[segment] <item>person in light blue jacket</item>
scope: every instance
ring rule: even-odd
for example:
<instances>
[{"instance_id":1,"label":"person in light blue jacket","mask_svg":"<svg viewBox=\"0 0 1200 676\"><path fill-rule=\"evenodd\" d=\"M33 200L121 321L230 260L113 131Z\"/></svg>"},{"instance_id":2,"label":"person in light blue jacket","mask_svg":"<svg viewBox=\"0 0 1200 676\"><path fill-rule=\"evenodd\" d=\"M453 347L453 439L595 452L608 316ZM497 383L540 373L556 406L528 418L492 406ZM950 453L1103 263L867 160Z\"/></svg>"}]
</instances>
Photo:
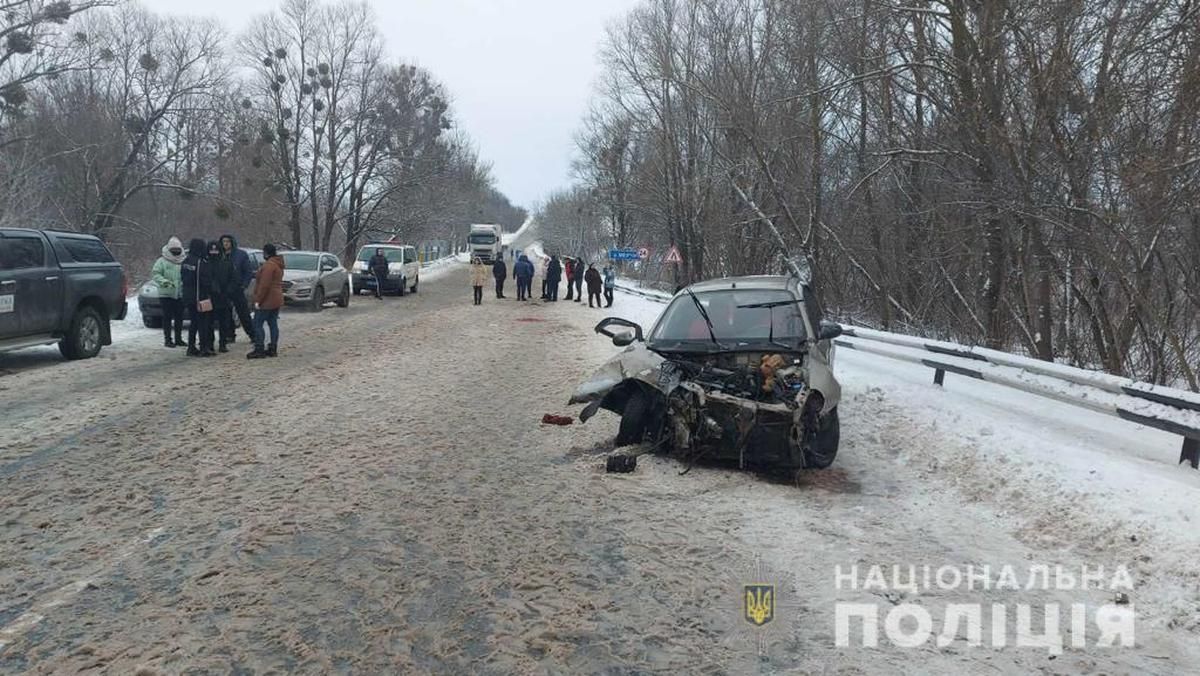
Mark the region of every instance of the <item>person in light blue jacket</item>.
<instances>
[{"instance_id":1,"label":"person in light blue jacket","mask_svg":"<svg viewBox=\"0 0 1200 676\"><path fill-rule=\"evenodd\" d=\"M610 308L613 304L616 276L615 271L611 264L607 264L603 271L603 277L604 295L606 303L605 307Z\"/></svg>"}]
</instances>

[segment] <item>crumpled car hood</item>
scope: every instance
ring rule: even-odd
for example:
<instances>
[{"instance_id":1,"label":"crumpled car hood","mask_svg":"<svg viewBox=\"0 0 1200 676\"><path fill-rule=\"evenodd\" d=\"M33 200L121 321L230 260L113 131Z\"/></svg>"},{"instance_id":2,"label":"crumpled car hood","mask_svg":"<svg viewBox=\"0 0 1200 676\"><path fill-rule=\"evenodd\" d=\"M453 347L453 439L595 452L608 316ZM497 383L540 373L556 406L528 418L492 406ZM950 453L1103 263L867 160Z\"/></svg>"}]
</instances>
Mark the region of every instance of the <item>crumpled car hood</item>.
<instances>
[{"instance_id":1,"label":"crumpled car hood","mask_svg":"<svg viewBox=\"0 0 1200 676\"><path fill-rule=\"evenodd\" d=\"M584 403L600 399L617 385L629 379L638 379L658 387L657 375L664 358L648 349L641 343L630 346L609 360L588 379L581 383L570 400L571 404Z\"/></svg>"}]
</instances>

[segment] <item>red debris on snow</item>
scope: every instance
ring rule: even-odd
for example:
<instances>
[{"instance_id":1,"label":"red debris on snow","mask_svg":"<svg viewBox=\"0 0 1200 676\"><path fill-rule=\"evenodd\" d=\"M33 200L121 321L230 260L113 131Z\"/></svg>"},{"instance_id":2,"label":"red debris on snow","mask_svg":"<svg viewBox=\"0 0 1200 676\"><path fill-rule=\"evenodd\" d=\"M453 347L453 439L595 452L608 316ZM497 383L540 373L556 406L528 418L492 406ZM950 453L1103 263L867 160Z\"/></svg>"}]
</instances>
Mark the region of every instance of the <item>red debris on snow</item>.
<instances>
[{"instance_id":1,"label":"red debris on snow","mask_svg":"<svg viewBox=\"0 0 1200 676\"><path fill-rule=\"evenodd\" d=\"M550 414L545 414L542 419L542 424L565 426L573 424L574 420L568 416L561 416Z\"/></svg>"}]
</instances>

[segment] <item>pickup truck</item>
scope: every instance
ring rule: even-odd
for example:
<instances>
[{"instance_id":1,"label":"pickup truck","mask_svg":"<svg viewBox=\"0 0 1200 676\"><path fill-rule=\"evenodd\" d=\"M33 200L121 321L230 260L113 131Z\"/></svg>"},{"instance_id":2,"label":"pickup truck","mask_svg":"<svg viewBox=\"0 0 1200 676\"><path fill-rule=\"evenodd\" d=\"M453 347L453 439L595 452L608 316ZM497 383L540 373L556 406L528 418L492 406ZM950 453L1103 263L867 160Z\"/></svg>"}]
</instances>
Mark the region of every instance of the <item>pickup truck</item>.
<instances>
[{"instance_id":1,"label":"pickup truck","mask_svg":"<svg viewBox=\"0 0 1200 676\"><path fill-rule=\"evenodd\" d=\"M110 321L125 319L127 280L122 267L101 240L94 236L76 233L8 228L0 228L0 352L48 344L57 342L62 355L69 359L84 359L97 356L102 346L111 344Z\"/></svg>"}]
</instances>

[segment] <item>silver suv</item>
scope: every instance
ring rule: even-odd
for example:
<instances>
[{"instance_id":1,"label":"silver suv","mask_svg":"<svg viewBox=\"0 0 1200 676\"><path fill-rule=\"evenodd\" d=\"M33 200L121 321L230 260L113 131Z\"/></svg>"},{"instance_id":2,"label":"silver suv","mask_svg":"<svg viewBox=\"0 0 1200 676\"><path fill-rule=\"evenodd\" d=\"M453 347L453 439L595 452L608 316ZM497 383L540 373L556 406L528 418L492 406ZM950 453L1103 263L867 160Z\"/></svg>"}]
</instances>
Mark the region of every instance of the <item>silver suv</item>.
<instances>
[{"instance_id":1,"label":"silver suv","mask_svg":"<svg viewBox=\"0 0 1200 676\"><path fill-rule=\"evenodd\" d=\"M351 292L348 272L334 255L326 252L304 251L285 251L280 254L284 260L283 291L285 303L293 305L305 305L314 311L320 311L328 300L334 300L339 307L349 307Z\"/></svg>"},{"instance_id":2,"label":"silver suv","mask_svg":"<svg viewBox=\"0 0 1200 676\"><path fill-rule=\"evenodd\" d=\"M585 421L602 408L621 414L617 445L628 445L650 440L660 449L669 450L689 461L700 459L737 462L738 467L791 470L828 467L836 457L840 435L838 412L841 390L833 374L834 338L841 334L841 325L823 320L820 306L810 286L794 276L757 276L713 280L695 284L677 293L647 335L638 324L619 318L604 319L595 330L613 339L614 345L627 347L578 388L570 403L590 403L580 417Z\"/></svg>"}]
</instances>

